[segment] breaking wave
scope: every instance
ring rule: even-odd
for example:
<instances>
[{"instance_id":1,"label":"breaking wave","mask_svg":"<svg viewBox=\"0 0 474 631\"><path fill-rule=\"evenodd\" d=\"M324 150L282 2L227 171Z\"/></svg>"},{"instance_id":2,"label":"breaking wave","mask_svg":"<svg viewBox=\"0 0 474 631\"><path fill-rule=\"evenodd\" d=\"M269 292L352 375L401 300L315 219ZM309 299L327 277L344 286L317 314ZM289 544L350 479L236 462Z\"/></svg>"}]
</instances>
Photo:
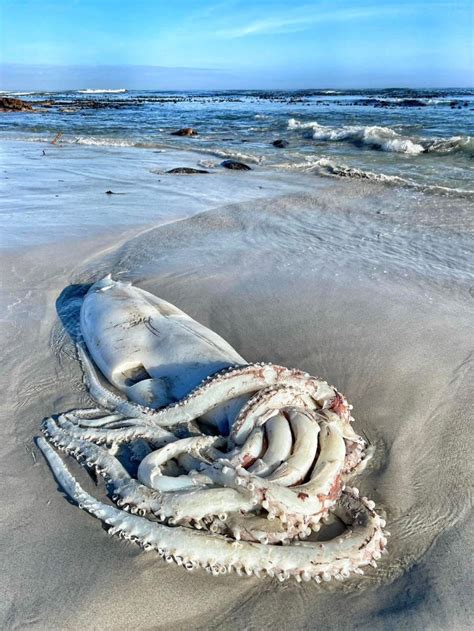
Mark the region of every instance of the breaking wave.
<instances>
[{"instance_id":1,"label":"breaking wave","mask_svg":"<svg viewBox=\"0 0 474 631\"><path fill-rule=\"evenodd\" d=\"M365 126L351 125L339 127L324 126L316 122L301 122L291 117L288 122L288 130L310 130L312 139L320 141L337 142L343 141L377 150L415 155L423 153L450 153L458 151L464 151L474 155L474 139L470 136L455 136L448 138L404 137L392 128L379 126Z\"/></svg>"},{"instance_id":2,"label":"breaking wave","mask_svg":"<svg viewBox=\"0 0 474 631\"><path fill-rule=\"evenodd\" d=\"M55 144L60 145L81 145L90 146L143 148L158 149L166 147L163 143L140 141L131 139L104 137L85 136L61 136ZM11 141L36 142L50 144L54 138L55 134L53 133L46 135L23 135L19 133L15 134L6 134L2 135L2 140Z\"/></svg>"},{"instance_id":3,"label":"breaking wave","mask_svg":"<svg viewBox=\"0 0 474 631\"><path fill-rule=\"evenodd\" d=\"M125 93L128 91L124 88L120 89L88 89L78 90L79 93L84 94L116 94Z\"/></svg>"},{"instance_id":4,"label":"breaking wave","mask_svg":"<svg viewBox=\"0 0 474 631\"><path fill-rule=\"evenodd\" d=\"M80 136L68 139L61 139L61 143L97 146L135 147L153 147L156 145L152 143L141 143L130 139L103 137L100 138L92 136L88 136L84 137Z\"/></svg>"},{"instance_id":5,"label":"breaking wave","mask_svg":"<svg viewBox=\"0 0 474 631\"><path fill-rule=\"evenodd\" d=\"M198 167L214 169L219 166L222 159L232 159L263 167L313 173L322 176L371 181L383 184L443 195L461 197L474 201L474 189L422 182L406 176L373 171L348 165L321 155L305 156L297 152L284 152L280 154L285 160L277 163L269 156L256 153L244 153L232 148L217 147L214 145L186 147L186 150L202 156L198 161ZM176 151L176 145L165 139L158 142L150 138L124 138L101 136L75 136L63 135L56 141L56 145L80 145L96 147L151 149L158 152ZM461 137L430 139L424 138L425 147L423 152L436 153L448 153L461 150L473 151L473 138ZM7 141L18 141L50 144L55 138L55 134L51 132L40 134L24 134L18 132L2 134L1 139ZM308 123L294 124L293 129L310 128ZM449 178L445 177L444 182L449 183Z\"/></svg>"},{"instance_id":6,"label":"breaking wave","mask_svg":"<svg viewBox=\"0 0 474 631\"><path fill-rule=\"evenodd\" d=\"M36 92L30 91L14 91L2 90L1 89L0 94L4 94L10 96L27 96L36 94Z\"/></svg>"},{"instance_id":7,"label":"breaking wave","mask_svg":"<svg viewBox=\"0 0 474 631\"><path fill-rule=\"evenodd\" d=\"M337 164L333 161L326 158L321 158L313 163L313 170L319 174L356 179L363 179L391 185L396 185L414 189L421 191L449 195L467 197L474 199L474 190L469 190L458 188L454 188L438 185L429 185L421 184L410 179L398 176L372 172L359 169L347 165Z\"/></svg>"},{"instance_id":8,"label":"breaking wave","mask_svg":"<svg viewBox=\"0 0 474 631\"><path fill-rule=\"evenodd\" d=\"M338 163L325 157L314 159L307 159L303 162L291 162L274 165L280 168L290 170L296 170L319 175L324 176L344 178L370 181L388 185L410 188L415 190L457 197L462 197L474 200L474 190L470 190L459 188L436 185L423 184L415 181L409 178L377 172L368 171L347 165Z\"/></svg>"},{"instance_id":9,"label":"breaking wave","mask_svg":"<svg viewBox=\"0 0 474 631\"><path fill-rule=\"evenodd\" d=\"M230 150L217 148L203 148L201 151L205 153L214 155L221 158L227 159L240 160L256 164L260 164L265 161L265 157L251 154L244 153L234 150Z\"/></svg>"}]
</instances>

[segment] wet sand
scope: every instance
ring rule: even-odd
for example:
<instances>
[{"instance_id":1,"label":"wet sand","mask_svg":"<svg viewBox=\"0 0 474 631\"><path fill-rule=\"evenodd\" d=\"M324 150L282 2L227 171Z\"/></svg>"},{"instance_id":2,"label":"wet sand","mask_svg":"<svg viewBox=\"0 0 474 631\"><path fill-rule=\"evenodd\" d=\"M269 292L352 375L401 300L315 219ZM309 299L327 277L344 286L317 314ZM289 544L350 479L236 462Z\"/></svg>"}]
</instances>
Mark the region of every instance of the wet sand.
<instances>
[{"instance_id":1,"label":"wet sand","mask_svg":"<svg viewBox=\"0 0 474 631\"><path fill-rule=\"evenodd\" d=\"M155 179L149 168L192 166L196 156L68 148L54 164L36 161L33 143L5 167L14 185L4 197L4 213L9 209L11 238L2 256L2 416L0 446L2 490L0 621L3 628L215 628L238 629L277 628L465 629L472 614L468 557L473 542L469 527L471 460L469 375L472 383L472 311L469 289L472 246L467 236L469 216L465 203L377 185L258 171ZM202 572L188 573L120 540L109 538L99 523L64 499L33 441L45 416L90 403L71 343L58 318L55 302L67 286L90 283L109 272L162 296L223 336L249 361L270 361L304 369L335 384L353 404L356 427L376 448L375 460L356 484L386 514L390 553L363 577L323 586L231 577L215 579ZM16 197L38 215L17 217ZM106 199L105 190L123 187L130 194ZM52 184L52 174L68 183L60 192Z\"/></svg>"}]
</instances>

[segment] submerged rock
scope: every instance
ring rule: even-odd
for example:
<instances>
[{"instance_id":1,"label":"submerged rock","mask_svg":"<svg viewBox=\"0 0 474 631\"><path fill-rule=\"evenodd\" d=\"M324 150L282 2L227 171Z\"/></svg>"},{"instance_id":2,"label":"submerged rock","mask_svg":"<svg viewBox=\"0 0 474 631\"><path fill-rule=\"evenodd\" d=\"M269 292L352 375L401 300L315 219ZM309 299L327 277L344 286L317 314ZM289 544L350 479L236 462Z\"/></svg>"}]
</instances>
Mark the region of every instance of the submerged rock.
<instances>
[{"instance_id":1,"label":"submerged rock","mask_svg":"<svg viewBox=\"0 0 474 631\"><path fill-rule=\"evenodd\" d=\"M408 107L426 107L427 105L428 104L418 99L411 98L409 99L403 99L400 103L401 106Z\"/></svg>"},{"instance_id":2,"label":"submerged rock","mask_svg":"<svg viewBox=\"0 0 474 631\"><path fill-rule=\"evenodd\" d=\"M251 170L251 167L241 162L235 160L227 159L229 160L225 160L220 164L225 168L233 170L243 170L241 171Z\"/></svg>"},{"instance_id":3,"label":"submerged rock","mask_svg":"<svg viewBox=\"0 0 474 631\"><path fill-rule=\"evenodd\" d=\"M198 132L192 128L188 127L190 128L183 128L171 133L171 135L182 136L189 136L187 137L193 136L197 136Z\"/></svg>"},{"instance_id":4,"label":"submerged rock","mask_svg":"<svg viewBox=\"0 0 474 631\"><path fill-rule=\"evenodd\" d=\"M288 146L289 144L290 143L286 140L282 139L278 139L272 142L273 146L279 148L284 148Z\"/></svg>"},{"instance_id":5,"label":"submerged rock","mask_svg":"<svg viewBox=\"0 0 474 631\"><path fill-rule=\"evenodd\" d=\"M16 98L6 97L0 97L0 111L33 111L31 104Z\"/></svg>"},{"instance_id":6,"label":"submerged rock","mask_svg":"<svg viewBox=\"0 0 474 631\"><path fill-rule=\"evenodd\" d=\"M206 170L205 170L187 167L178 167L167 171L168 174L206 174L210 172Z\"/></svg>"}]
</instances>

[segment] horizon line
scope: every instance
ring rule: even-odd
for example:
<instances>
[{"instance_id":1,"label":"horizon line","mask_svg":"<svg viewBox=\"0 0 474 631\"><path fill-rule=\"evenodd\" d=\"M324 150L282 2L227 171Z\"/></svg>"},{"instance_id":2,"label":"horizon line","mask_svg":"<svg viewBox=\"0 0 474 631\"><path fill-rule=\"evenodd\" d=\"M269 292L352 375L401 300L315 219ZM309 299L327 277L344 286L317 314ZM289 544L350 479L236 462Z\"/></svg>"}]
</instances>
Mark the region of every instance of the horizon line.
<instances>
[{"instance_id":1,"label":"horizon line","mask_svg":"<svg viewBox=\"0 0 474 631\"><path fill-rule=\"evenodd\" d=\"M445 86L438 85L422 86L413 86L412 85L392 85L372 87L363 86L353 87L316 86L300 88L280 88L274 87L250 88L183 88L171 89L149 88L128 88L124 86L116 87L107 87L99 88L83 86L76 88L52 89L32 89L27 87L21 88L0 88L0 92L18 92L27 91L34 93L53 92L51 93L73 92L89 90L108 92L120 91L133 92L199 92L203 91L216 92L263 92L269 90L283 92L327 91L333 91L337 92L367 90L365 91L389 90L474 90L474 85L464 86L459 85Z\"/></svg>"}]
</instances>

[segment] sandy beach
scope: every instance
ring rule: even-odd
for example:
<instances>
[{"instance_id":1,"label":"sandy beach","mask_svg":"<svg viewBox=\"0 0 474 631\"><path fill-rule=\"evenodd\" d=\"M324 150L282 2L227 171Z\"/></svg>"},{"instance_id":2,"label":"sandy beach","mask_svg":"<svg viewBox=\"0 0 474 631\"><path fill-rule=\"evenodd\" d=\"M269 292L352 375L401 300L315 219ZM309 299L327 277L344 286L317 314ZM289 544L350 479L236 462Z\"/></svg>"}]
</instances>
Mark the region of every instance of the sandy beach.
<instances>
[{"instance_id":1,"label":"sandy beach","mask_svg":"<svg viewBox=\"0 0 474 631\"><path fill-rule=\"evenodd\" d=\"M3 142L2 171L7 185L2 193L2 417L0 446L2 479L0 626L7 629L132 629L268 629L273 628L468 629L472 611L468 551L473 539L468 524L472 467L470 443L469 378L472 374L472 243L468 238L472 217L466 200L377 184L258 168L246 173L214 168L209 175L177 176L162 173L178 166L198 167L196 153L139 149L44 145ZM353 404L356 427L376 448L374 459L357 484L386 515L390 553L363 577L323 586L231 577L213 578L200 571L188 573L107 534L100 524L64 498L34 442L44 417L71 408L91 405L73 346L58 317L55 303L66 288L74 309L74 285L91 283L109 272L170 301L224 337L249 361L269 361L306 370L335 384ZM88 478L76 468L83 483Z\"/></svg>"}]
</instances>

